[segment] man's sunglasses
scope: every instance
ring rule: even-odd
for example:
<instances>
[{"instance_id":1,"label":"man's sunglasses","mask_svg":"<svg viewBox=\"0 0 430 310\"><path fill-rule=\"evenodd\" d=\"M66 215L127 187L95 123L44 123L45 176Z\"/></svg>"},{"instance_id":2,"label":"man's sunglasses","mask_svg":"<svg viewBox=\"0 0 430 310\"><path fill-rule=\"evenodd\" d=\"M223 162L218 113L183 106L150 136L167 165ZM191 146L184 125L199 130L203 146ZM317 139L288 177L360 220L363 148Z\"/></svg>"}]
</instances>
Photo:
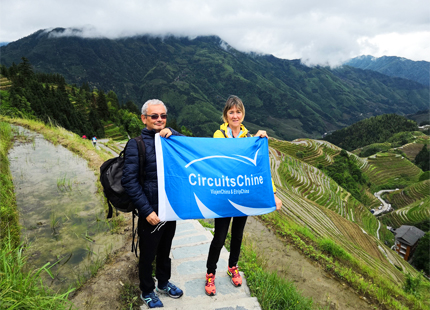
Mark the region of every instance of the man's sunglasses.
<instances>
[{"instance_id":1,"label":"man's sunglasses","mask_svg":"<svg viewBox=\"0 0 430 310\"><path fill-rule=\"evenodd\" d=\"M150 115L146 115L144 116L149 117L153 120L157 120L160 116L161 118L162 119L167 119L167 114L160 114L162 115L157 114L154 114Z\"/></svg>"}]
</instances>

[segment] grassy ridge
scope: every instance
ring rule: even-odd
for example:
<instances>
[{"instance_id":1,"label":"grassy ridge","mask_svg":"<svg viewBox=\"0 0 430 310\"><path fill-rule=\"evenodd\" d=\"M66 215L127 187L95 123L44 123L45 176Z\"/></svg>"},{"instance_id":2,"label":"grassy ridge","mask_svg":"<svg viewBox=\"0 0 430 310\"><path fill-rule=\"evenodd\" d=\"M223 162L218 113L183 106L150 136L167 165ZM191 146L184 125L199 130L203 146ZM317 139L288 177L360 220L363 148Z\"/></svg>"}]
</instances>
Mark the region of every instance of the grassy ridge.
<instances>
[{"instance_id":1,"label":"grassy ridge","mask_svg":"<svg viewBox=\"0 0 430 310\"><path fill-rule=\"evenodd\" d=\"M20 233L19 230L18 215L16 207L16 203L12 178L9 168L8 152L13 143L13 134L10 125L7 123L0 121L0 243L2 244L4 239L8 239L7 241L13 247L18 245Z\"/></svg>"},{"instance_id":2,"label":"grassy ridge","mask_svg":"<svg viewBox=\"0 0 430 310\"><path fill-rule=\"evenodd\" d=\"M7 157L8 149L12 146L14 137L11 128L9 124L0 120L0 165L1 169L0 180L0 248L0 309L67 309L71 307L68 301L68 297L72 290L70 290L63 294L57 294L52 291L41 283L40 273L45 272L50 273L49 268L51 267L49 263L40 268L30 271L26 267L27 258L24 253L24 248L19 242L20 231L19 227L17 209L12 179L9 169L9 163Z\"/></svg>"}]
</instances>

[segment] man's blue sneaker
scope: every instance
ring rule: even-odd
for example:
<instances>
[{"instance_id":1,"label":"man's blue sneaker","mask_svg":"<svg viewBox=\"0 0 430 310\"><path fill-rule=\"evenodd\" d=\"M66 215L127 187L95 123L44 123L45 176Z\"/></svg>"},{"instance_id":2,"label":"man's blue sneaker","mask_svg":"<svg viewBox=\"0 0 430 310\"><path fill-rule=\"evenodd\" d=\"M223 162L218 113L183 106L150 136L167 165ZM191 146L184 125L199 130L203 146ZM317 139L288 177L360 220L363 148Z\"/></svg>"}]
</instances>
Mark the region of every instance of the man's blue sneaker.
<instances>
[{"instance_id":1,"label":"man's blue sneaker","mask_svg":"<svg viewBox=\"0 0 430 310\"><path fill-rule=\"evenodd\" d=\"M164 294L166 294L172 298L179 298L183 295L183 291L179 288L177 287L173 284L169 282L168 282L166 286L163 288L158 288L157 286L157 292Z\"/></svg>"},{"instance_id":2,"label":"man's blue sneaker","mask_svg":"<svg viewBox=\"0 0 430 310\"><path fill-rule=\"evenodd\" d=\"M155 292L154 291L150 293L145 295L141 294L140 296L143 301L148 308L152 308L163 307L163 303L160 300Z\"/></svg>"}]
</instances>

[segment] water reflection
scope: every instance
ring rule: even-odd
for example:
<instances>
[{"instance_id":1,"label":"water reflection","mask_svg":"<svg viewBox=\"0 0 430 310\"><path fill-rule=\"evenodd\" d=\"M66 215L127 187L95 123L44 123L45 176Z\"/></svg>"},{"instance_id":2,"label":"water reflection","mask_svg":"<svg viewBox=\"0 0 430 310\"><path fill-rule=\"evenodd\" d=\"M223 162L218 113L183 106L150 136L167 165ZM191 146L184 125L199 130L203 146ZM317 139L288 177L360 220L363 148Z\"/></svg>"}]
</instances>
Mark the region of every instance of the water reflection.
<instances>
[{"instance_id":1,"label":"water reflection","mask_svg":"<svg viewBox=\"0 0 430 310\"><path fill-rule=\"evenodd\" d=\"M96 178L93 172L87 167L87 162L60 145L54 145L44 139L42 135L27 130L21 127L13 127L28 138L23 142L16 142L9 153L10 169L12 174L21 227L21 235L23 240L31 244L28 254L30 265L40 267L49 262L53 264L57 263L51 270L55 276L53 280L46 275L45 283L57 289L63 290L88 276L94 269L95 265L100 263L113 248L118 248L121 241L119 236L111 235L106 221L101 196L96 194Z\"/></svg>"}]
</instances>

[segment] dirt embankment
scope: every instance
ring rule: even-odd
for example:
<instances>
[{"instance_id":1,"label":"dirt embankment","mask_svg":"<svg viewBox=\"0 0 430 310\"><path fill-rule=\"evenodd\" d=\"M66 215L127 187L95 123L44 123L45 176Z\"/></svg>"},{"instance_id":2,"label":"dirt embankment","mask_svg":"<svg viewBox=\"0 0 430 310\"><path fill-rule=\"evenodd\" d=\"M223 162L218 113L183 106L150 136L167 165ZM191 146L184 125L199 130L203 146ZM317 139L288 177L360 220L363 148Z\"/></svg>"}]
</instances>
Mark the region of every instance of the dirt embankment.
<instances>
[{"instance_id":1,"label":"dirt embankment","mask_svg":"<svg viewBox=\"0 0 430 310\"><path fill-rule=\"evenodd\" d=\"M322 269L314 262L313 262L294 249L293 245L287 245L272 233L268 228L253 217L249 217L245 229L245 242L252 242L256 251L265 261L268 270L277 272L278 276L293 281L303 296L312 298L315 304L331 310L366 310L375 309L375 306L369 304L364 297L359 295L345 283L340 282Z\"/></svg>"}]
</instances>

